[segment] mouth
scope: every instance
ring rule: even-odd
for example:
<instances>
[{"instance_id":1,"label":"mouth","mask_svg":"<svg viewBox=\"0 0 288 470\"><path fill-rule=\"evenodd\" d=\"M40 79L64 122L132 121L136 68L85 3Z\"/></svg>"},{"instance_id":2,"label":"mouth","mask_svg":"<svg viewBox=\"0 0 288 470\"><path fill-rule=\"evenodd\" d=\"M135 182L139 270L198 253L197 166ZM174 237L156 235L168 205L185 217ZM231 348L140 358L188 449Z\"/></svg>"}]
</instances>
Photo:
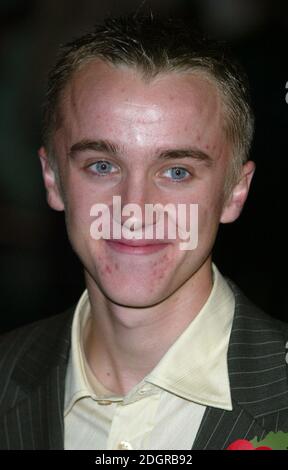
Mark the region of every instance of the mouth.
<instances>
[{"instance_id":1,"label":"mouth","mask_svg":"<svg viewBox=\"0 0 288 470\"><path fill-rule=\"evenodd\" d=\"M142 255L154 253L160 251L164 249L171 244L167 242L158 240L148 240L150 241L144 240L105 240L106 244L113 250L117 252L122 253L138 255Z\"/></svg>"}]
</instances>

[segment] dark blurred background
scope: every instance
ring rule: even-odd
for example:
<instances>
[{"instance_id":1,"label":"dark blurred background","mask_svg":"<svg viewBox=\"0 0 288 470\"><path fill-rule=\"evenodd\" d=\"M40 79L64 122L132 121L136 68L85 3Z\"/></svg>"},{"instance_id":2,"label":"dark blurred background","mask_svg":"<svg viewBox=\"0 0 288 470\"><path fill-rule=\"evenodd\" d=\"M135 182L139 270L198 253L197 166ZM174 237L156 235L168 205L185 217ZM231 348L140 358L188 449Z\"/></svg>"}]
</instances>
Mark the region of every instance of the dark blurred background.
<instances>
[{"instance_id":1,"label":"dark blurred background","mask_svg":"<svg viewBox=\"0 0 288 470\"><path fill-rule=\"evenodd\" d=\"M52 211L46 203L37 151L41 143L40 134L41 110L47 73L54 60L58 45L87 31L109 13L118 15L133 11L143 2L132 0L105 0L105 2L88 0L0 0L0 45L1 67L0 81L1 125L0 207L1 223L0 237L1 251L0 275L1 287L1 308L0 331L5 331L15 327L59 312L76 302L84 287L81 267L70 247L66 235L63 214ZM275 317L288 320L286 284L286 241L288 146L287 138L288 106L285 99L288 76L287 60L288 54L288 1L278 2L266 0L156 0L147 2L153 10L165 15L196 18L211 35L228 40L245 67L250 78L253 104L256 114L256 131L251 157L257 163L257 170L249 198L241 218L233 224L221 227L216 245L214 259L222 272L233 279L251 299Z\"/></svg>"}]
</instances>

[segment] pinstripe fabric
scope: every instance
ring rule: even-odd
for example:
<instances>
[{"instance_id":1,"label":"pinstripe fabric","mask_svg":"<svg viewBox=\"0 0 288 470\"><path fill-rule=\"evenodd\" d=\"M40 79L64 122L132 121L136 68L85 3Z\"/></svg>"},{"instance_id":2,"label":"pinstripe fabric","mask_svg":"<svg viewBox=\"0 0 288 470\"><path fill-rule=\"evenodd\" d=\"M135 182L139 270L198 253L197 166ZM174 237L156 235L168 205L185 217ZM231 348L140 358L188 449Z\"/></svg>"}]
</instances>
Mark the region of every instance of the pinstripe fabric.
<instances>
[{"instance_id":1,"label":"pinstripe fabric","mask_svg":"<svg viewBox=\"0 0 288 470\"><path fill-rule=\"evenodd\" d=\"M63 449L63 425L64 387L67 361L70 343L70 333L73 309L63 314L15 331L4 336L0 342L0 449Z\"/></svg>"},{"instance_id":2,"label":"pinstripe fabric","mask_svg":"<svg viewBox=\"0 0 288 470\"><path fill-rule=\"evenodd\" d=\"M208 408L204 414L201 426L195 440L193 449L224 449L232 442L237 439L252 439L256 436L262 437L269 432L280 430L288 432L288 368L285 358L286 353L285 346L288 336L288 325L274 319L265 314L252 304L241 292L233 282L228 280L235 296L235 313L230 340L228 354L228 364L233 411L224 411Z\"/></svg>"},{"instance_id":3,"label":"pinstripe fabric","mask_svg":"<svg viewBox=\"0 0 288 470\"><path fill-rule=\"evenodd\" d=\"M288 432L288 394L287 365L285 361L285 346L288 339L288 325L273 319L263 313L250 302L232 282L228 281L234 292L236 300L235 312L228 353L228 363L233 409L229 411L208 407L206 411L194 442L193 449L224 449L234 440L242 438L253 439L257 434L260 438L270 431L284 430ZM63 421L65 376L69 351L73 308L65 313L20 329L6 335L0 339L0 449L63 449Z\"/></svg>"}]
</instances>

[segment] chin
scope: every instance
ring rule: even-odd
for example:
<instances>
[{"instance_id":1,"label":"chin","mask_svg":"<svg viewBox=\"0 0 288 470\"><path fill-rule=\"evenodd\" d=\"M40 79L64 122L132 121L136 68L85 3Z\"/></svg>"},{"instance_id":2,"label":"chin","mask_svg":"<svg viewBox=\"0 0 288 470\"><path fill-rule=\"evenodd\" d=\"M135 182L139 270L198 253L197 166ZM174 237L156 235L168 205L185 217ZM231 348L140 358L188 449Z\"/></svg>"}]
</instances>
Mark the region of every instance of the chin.
<instances>
[{"instance_id":1,"label":"chin","mask_svg":"<svg viewBox=\"0 0 288 470\"><path fill-rule=\"evenodd\" d=\"M107 298L114 303L121 306L129 308L140 308L151 307L163 301L167 297L158 292L151 292L151 286L146 289L135 289L131 285L128 290L127 288L122 288L119 286L116 290L116 287L113 291L110 289L103 289L102 291Z\"/></svg>"}]
</instances>

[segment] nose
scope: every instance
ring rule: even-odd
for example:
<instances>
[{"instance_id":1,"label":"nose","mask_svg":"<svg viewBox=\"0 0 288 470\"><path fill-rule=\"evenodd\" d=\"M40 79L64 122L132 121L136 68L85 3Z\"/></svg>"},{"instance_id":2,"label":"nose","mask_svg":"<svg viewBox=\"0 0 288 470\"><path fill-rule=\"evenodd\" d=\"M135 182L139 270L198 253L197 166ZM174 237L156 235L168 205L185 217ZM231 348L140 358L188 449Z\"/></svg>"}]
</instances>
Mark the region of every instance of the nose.
<instances>
[{"instance_id":1,"label":"nose","mask_svg":"<svg viewBox=\"0 0 288 470\"><path fill-rule=\"evenodd\" d=\"M131 230L137 230L144 229L148 225L156 223L156 215L153 216L153 220L145 220L145 208L146 204L153 204L157 202L156 190L153 186L153 183L148 181L147 177L140 173L132 174L127 178L119 195L121 196L121 221L118 220L117 223L125 224L128 219L131 225Z\"/></svg>"}]
</instances>

